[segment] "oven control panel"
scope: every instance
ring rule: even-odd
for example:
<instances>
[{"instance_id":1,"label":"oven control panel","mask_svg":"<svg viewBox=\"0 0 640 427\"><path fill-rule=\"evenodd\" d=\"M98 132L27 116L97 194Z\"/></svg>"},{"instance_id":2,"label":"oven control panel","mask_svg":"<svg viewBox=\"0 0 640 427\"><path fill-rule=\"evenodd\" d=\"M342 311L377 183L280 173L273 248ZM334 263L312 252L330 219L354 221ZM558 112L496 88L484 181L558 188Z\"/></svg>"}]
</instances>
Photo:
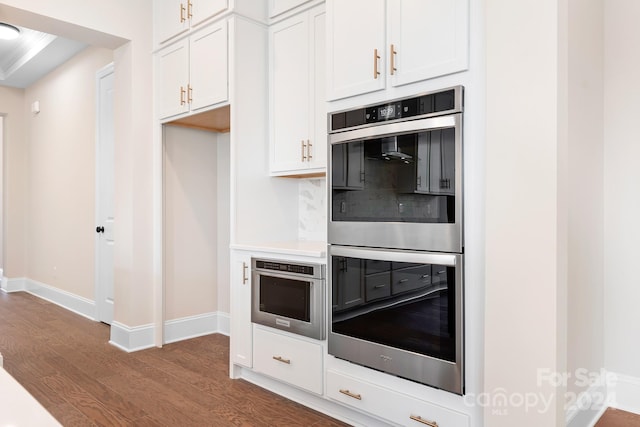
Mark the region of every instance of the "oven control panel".
<instances>
[{"instance_id":1,"label":"oven control panel","mask_svg":"<svg viewBox=\"0 0 640 427\"><path fill-rule=\"evenodd\" d=\"M256 269L278 272L296 274L314 277L322 277L323 275L322 270L320 265L306 264L300 264L282 261L254 259L254 265Z\"/></svg>"},{"instance_id":2,"label":"oven control panel","mask_svg":"<svg viewBox=\"0 0 640 427\"><path fill-rule=\"evenodd\" d=\"M455 113L462 111L462 85L443 90L427 93L412 97L389 101L382 104L376 104L346 111L337 112L329 114L329 133L368 126L383 122L398 120L416 119Z\"/></svg>"}]
</instances>

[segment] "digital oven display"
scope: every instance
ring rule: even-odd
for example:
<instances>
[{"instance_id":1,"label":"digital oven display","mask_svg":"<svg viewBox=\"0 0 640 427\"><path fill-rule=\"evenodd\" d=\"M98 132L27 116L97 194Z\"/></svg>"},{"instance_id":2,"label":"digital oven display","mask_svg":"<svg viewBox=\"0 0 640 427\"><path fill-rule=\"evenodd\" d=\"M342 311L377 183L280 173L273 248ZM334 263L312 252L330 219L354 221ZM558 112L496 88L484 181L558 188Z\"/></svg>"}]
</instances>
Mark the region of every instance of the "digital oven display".
<instances>
[{"instance_id":1,"label":"digital oven display","mask_svg":"<svg viewBox=\"0 0 640 427\"><path fill-rule=\"evenodd\" d=\"M386 120L395 118L396 112L396 110L395 105L385 105L387 106L383 106L378 109L378 118L381 120Z\"/></svg>"}]
</instances>

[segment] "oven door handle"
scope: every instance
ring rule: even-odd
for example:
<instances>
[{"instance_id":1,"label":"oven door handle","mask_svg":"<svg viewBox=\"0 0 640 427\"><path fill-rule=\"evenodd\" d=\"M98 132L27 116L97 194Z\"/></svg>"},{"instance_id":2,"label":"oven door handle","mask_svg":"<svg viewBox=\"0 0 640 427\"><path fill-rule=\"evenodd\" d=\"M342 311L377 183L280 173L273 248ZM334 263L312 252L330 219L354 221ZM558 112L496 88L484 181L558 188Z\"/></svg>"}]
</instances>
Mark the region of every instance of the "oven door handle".
<instances>
[{"instance_id":1,"label":"oven door handle","mask_svg":"<svg viewBox=\"0 0 640 427\"><path fill-rule=\"evenodd\" d=\"M329 249L330 256L340 256L365 259L402 262L407 262L442 265L452 267L458 265L462 265L462 254L456 254L429 253L414 251L402 251L358 248L352 247L337 246L331 245Z\"/></svg>"},{"instance_id":2,"label":"oven door handle","mask_svg":"<svg viewBox=\"0 0 640 427\"><path fill-rule=\"evenodd\" d=\"M444 128L459 127L462 120L462 113L455 113L445 116L433 117L415 120L411 120L385 124L331 134L329 134L329 140L330 144L342 143L355 140L363 140L382 137L386 135L403 134L412 133Z\"/></svg>"}]
</instances>

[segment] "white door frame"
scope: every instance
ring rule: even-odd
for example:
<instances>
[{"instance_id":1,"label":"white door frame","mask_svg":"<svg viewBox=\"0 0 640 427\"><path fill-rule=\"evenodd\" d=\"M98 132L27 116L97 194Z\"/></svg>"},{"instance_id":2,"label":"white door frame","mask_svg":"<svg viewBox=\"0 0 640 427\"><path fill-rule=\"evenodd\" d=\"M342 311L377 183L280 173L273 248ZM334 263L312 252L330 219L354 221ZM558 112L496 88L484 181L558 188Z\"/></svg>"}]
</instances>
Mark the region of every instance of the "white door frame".
<instances>
[{"instance_id":1,"label":"white door frame","mask_svg":"<svg viewBox=\"0 0 640 427\"><path fill-rule=\"evenodd\" d=\"M102 225L100 194L101 190L100 181L102 162L99 149L101 142L100 124L103 119L101 112L101 83L104 78L114 73L114 64L113 62L96 72L96 116L95 163L96 167L95 176L95 226ZM105 316L105 290L101 283L101 270L100 265L102 261L101 252L101 236L95 231L96 234L95 239L95 262L94 266L95 272L95 319L110 324L113 320L113 312L109 316Z\"/></svg>"}]
</instances>

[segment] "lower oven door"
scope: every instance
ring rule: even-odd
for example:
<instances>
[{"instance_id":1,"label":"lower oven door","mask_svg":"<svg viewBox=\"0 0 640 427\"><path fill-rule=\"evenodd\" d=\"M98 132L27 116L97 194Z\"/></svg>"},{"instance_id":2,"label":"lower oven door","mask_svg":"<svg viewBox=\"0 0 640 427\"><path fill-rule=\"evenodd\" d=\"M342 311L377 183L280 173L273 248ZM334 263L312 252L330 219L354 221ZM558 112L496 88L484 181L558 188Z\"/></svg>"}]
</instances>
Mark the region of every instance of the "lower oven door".
<instances>
[{"instance_id":1,"label":"lower oven door","mask_svg":"<svg viewBox=\"0 0 640 427\"><path fill-rule=\"evenodd\" d=\"M463 360L463 255L374 249L336 246L330 246L330 299L332 303L328 348L330 355L438 388L460 394L464 393Z\"/></svg>"}]
</instances>

